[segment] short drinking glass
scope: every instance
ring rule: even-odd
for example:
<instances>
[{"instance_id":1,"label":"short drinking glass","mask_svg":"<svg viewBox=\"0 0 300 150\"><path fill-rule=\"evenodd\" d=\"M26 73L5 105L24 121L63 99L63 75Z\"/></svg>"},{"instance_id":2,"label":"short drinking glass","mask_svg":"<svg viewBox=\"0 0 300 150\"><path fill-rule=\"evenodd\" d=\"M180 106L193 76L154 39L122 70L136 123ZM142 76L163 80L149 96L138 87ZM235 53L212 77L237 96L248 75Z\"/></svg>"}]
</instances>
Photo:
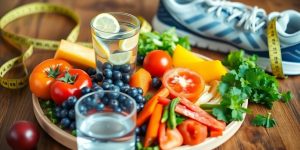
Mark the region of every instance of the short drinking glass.
<instances>
[{"instance_id":1,"label":"short drinking glass","mask_svg":"<svg viewBox=\"0 0 300 150\"><path fill-rule=\"evenodd\" d=\"M77 145L79 150L134 150L135 146L135 137L136 115L136 104L134 99L124 93L112 91L105 91L101 90L99 91L93 92L83 96L78 100L75 106L76 117L77 135Z\"/></svg>"},{"instance_id":2,"label":"short drinking glass","mask_svg":"<svg viewBox=\"0 0 300 150\"><path fill-rule=\"evenodd\" d=\"M100 14L93 18L90 24L91 28L93 47L96 56L97 68L101 70L101 64L107 62L111 63L113 65L120 65L129 64L132 68L131 72L133 72L135 68L136 61L137 55L137 47L139 35L140 23L138 19L134 16L130 14L121 12L111 12L109 13L104 13Z\"/></svg>"}]
</instances>

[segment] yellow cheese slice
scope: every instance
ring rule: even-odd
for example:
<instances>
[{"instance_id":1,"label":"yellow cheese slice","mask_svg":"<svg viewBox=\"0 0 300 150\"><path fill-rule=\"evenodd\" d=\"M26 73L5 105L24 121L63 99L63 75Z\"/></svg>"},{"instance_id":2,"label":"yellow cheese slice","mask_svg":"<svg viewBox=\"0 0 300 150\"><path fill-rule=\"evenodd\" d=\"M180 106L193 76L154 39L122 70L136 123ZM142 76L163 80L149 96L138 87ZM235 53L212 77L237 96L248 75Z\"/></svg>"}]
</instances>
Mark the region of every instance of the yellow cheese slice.
<instances>
[{"instance_id":1,"label":"yellow cheese slice","mask_svg":"<svg viewBox=\"0 0 300 150\"><path fill-rule=\"evenodd\" d=\"M96 67L95 56L94 50L83 46L75 43L64 40L61 40L61 42L58 49L55 54L54 58L57 59L63 59L76 66L85 68L90 67L94 68Z\"/></svg>"}]
</instances>

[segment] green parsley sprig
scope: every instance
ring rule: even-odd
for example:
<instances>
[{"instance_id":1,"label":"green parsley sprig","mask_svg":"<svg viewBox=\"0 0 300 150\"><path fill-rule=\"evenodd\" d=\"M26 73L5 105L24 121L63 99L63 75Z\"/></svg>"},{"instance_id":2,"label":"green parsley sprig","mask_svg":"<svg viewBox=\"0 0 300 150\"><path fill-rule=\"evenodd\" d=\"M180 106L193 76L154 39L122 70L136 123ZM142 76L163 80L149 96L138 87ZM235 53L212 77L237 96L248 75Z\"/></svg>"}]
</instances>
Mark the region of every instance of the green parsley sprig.
<instances>
[{"instance_id":1,"label":"green parsley sprig","mask_svg":"<svg viewBox=\"0 0 300 150\"><path fill-rule=\"evenodd\" d=\"M184 47L189 50L191 49L190 46L190 44L187 36L183 37L179 37L177 36L175 28L171 28L160 34L161 33L156 32L146 32L140 33L139 37L138 46L138 54L142 56L144 56L149 52L153 50L157 50L158 49L166 51L172 56L174 50L177 44L178 44Z\"/></svg>"},{"instance_id":2,"label":"green parsley sprig","mask_svg":"<svg viewBox=\"0 0 300 150\"><path fill-rule=\"evenodd\" d=\"M273 102L277 101L281 98L283 102L288 102L292 97L290 92L282 93L278 90L279 86L278 82L275 77L268 74L261 68L256 64L257 56L245 57L245 56L243 51L238 51L234 52L231 52L223 62L223 63L230 71L221 78L221 82L218 89L221 95L222 99L221 104L213 108L213 115L217 117L217 119L227 122L235 121L239 121L243 119L243 114L251 111L241 106L247 99L251 102L261 104L269 109L271 109L273 105Z\"/></svg>"},{"instance_id":3,"label":"green parsley sprig","mask_svg":"<svg viewBox=\"0 0 300 150\"><path fill-rule=\"evenodd\" d=\"M271 117L271 113L269 113L265 116L261 115L257 115L251 122L252 125L258 126L262 126L268 128L274 127L276 125L276 121L272 118Z\"/></svg>"}]
</instances>

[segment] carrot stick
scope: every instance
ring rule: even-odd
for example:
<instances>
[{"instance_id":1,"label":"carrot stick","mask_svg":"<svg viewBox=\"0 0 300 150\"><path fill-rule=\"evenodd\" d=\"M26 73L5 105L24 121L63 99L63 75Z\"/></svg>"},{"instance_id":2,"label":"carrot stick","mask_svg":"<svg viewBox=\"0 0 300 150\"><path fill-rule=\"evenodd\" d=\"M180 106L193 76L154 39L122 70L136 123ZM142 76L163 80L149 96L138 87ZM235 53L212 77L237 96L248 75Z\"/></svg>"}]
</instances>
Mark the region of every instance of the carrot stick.
<instances>
[{"instance_id":1,"label":"carrot stick","mask_svg":"<svg viewBox=\"0 0 300 150\"><path fill-rule=\"evenodd\" d=\"M158 103L158 98L161 97L167 97L169 94L169 90L167 88L163 88L157 92L145 105L141 112L138 115L137 120L137 124L138 128L140 126L150 117L153 112L155 108Z\"/></svg>"},{"instance_id":2,"label":"carrot stick","mask_svg":"<svg viewBox=\"0 0 300 150\"><path fill-rule=\"evenodd\" d=\"M210 129L210 130L209 134L210 132L210 137L215 137L220 136L224 133L223 132L222 130L216 130Z\"/></svg>"},{"instance_id":3,"label":"carrot stick","mask_svg":"<svg viewBox=\"0 0 300 150\"><path fill-rule=\"evenodd\" d=\"M147 147L151 145L157 137L158 135L158 131L163 110L163 105L159 104L157 104L154 110L152 115L151 116L150 121L147 128L146 133L146 135L144 141L144 147Z\"/></svg>"}]
</instances>

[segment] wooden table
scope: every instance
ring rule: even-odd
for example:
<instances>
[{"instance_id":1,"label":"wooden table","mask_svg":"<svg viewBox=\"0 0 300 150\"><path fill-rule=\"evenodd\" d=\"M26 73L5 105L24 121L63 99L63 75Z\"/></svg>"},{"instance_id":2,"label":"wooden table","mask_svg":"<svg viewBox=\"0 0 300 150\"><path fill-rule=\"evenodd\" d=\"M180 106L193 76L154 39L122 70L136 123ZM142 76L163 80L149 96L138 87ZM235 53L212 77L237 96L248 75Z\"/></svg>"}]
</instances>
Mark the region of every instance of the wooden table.
<instances>
[{"instance_id":1,"label":"wooden table","mask_svg":"<svg viewBox=\"0 0 300 150\"><path fill-rule=\"evenodd\" d=\"M300 76L292 76L287 79L280 81L281 90L290 90L294 96L291 102L287 104L276 102L272 110L268 110L260 106L256 105L250 104L250 108L253 110L253 114L248 114L241 128L231 139L217 149L289 149L300 150L300 83ZM62 1L58 0L43 0L43 2L49 2L63 5L74 9L80 16L82 20L81 28L81 32L79 37L79 41L90 41L90 29L89 24L92 17L102 12L115 11L121 11L130 13L134 15L143 15L149 22L155 14L159 0L87 0L66 0ZM18 120L28 120L37 123L32 109L31 94L28 86L21 89L15 90L11 90L0 87L0 145L2 150L9 149L5 139L5 135L12 124ZM67 19L61 16L50 14L40 14L36 15L28 16L16 21L7 27L8 30L18 33L38 38L53 39L59 40L67 36L74 24ZM239 0L251 5L257 5L264 8L267 12L274 11L281 11L287 9L295 9L300 11L300 0L253 0L249 1L245 0ZM260 127L255 127L250 124L250 120L257 114L265 114L270 111L279 124L273 128L267 129ZM41 137L37 148L43 150L67 149L58 143L39 127L41 133ZM0 64L20 54L20 52L4 42L3 39L0 39ZM54 52L50 52L35 50L33 55L26 63L30 71L40 62L45 59L53 57ZM0 16L2 16L8 11L18 6L35 1L36 0L16 0L4 1L0 0ZM215 59L221 59L226 55L206 50L201 50L194 48L194 51ZM21 74L17 69L11 72L11 75L16 77Z\"/></svg>"}]
</instances>

